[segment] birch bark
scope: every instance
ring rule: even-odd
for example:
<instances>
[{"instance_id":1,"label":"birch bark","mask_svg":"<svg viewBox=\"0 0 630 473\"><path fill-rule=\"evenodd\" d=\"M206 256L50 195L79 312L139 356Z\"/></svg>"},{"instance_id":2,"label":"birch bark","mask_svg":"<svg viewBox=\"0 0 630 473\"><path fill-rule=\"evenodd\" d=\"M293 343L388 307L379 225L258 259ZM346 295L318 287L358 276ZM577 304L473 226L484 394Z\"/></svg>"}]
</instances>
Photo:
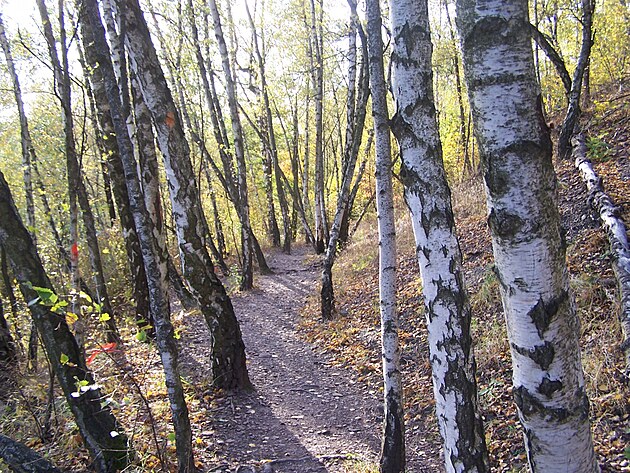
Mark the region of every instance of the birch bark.
<instances>
[{"instance_id":1,"label":"birch bark","mask_svg":"<svg viewBox=\"0 0 630 473\"><path fill-rule=\"evenodd\" d=\"M185 137L179 115L159 62L148 28L137 0L125 0L121 10L126 28L126 43L129 53L131 66L137 76L145 102L152 115L160 149L162 153L168 182L184 274L192 289L193 294L198 301L212 335L211 359L214 387L227 389L249 388L251 384L247 375L244 347L239 325L230 300L221 282L214 272L214 267L201 237L203 233L201 202L190 159L190 151Z\"/></svg>"},{"instance_id":2,"label":"birch bark","mask_svg":"<svg viewBox=\"0 0 630 473\"><path fill-rule=\"evenodd\" d=\"M221 20L215 0L209 0L208 4L212 16L215 35L219 48L226 85L232 128L235 158L236 160L238 187L238 210L242 227L243 257L243 267L241 285L241 289L253 289L253 258L254 250L253 233L250 220L249 198L247 188L246 163L242 128L238 111L238 106L232 68L222 29Z\"/></svg>"},{"instance_id":3,"label":"birch bark","mask_svg":"<svg viewBox=\"0 0 630 473\"><path fill-rule=\"evenodd\" d=\"M384 383L384 418L380 465L380 473L403 473L405 469L405 449L403 403L403 392L400 368L400 351L398 335L398 316L396 306L396 239L393 202L391 144L383 55L383 46L381 28L382 24L379 0L366 0L366 7L370 85L372 96L372 113L374 122L376 159L376 186L379 239L379 287L382 345L382 356Z\"/></svg>"},{"instance_id":4,"label":"birch bark","mask_svg":"<svg viewBox=\"0 0 630 473\"><path fill-rule=\"evenodd\" d=\"M556 198L556 181L551 159L552 147L549 131L542 115L540 91L536 81L530 33L528 27L528 5L526 0L493 1L458 0L457 22L462 43L465 72L483 168L496 269L501 289L513 364L513 392L523 429L530 468L534 472L556 473L599 472L590 432L589 403L585 390L579 347L579 323L570 291Z\"/></svg>"},{"instance_id":5,"label":"birch bark","mask_svg":"<svg viewBox=\"0 0 630 473\"><path fill-rule=\"evenodd\" d=\"M392 65L393 91L396 103L396 114L392 121L392 129L398 141L402 160L401 176L405 189L405 197L410 211L422 280L437 418L444 444L445 468L447 472L487 472L489 468L482 421L478 408L474 358L470 333L471 311L463 279L461 252L455 231L450 192L442 160L442 150L436 118L432 82L432 53L427 0L390 0L390 15L393 38Z\"/></svg>"},{"instance_id":6,"label":"birch bark","mask_svg":"<svg viewBox=\"0 0 630 473\"><path fill-rule=\"evenodd\" d=\"M178 465L178 470L183 473L194 471L194 462L192 450L192 437L188 412L178 368L178 352L174 336L174 330L170 320L170 310L166 283L167 269L166 248L162 233L156 230L150 217L141 191L133 150L114 72L96 0L82 0L77 4L82 40L89 60L94 82L101 82L106 93L124 172L131 208L141 247L149 291L150 309L154 317L156 339L163 366L175 433Z\"/></svg>"}]
</instances>

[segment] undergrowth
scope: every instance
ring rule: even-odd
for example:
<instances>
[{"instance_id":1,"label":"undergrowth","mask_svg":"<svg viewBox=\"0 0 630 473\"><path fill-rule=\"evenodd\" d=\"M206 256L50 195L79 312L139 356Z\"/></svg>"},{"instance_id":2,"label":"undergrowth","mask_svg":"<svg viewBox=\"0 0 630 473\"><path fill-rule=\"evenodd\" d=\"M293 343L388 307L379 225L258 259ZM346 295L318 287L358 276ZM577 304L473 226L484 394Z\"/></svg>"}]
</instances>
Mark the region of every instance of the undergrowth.
<instances>
[{"instance_id":1,"label":"undergrowth","mask_svg":"<svg viewBox=\"0 0 630 473\"><path fill-rule=\"evenodd\" d=\"M497 278L493 270L491 247L486 222L485 196L482 183L479 178L454 187L453 204L464 260L464 268L473 314L472 330L476 360L480 404L485 422L486 438L494 470L504 472L526 472L527 465L521 430L512 396L510 355ZM587 389L591 402L591 415L595 447L604 471L630 471L630 449L625 445L630 439L630 391L623 375L623 358L618 348L622 336L616 314L619 310L617 290L611 278L606 243L600 229L578 225L574 230L573 241L567 253L572 288L581 325L582 358ZM313 298L303 313L302 328L308 340L326 348L334 354L337 363L355 371L359 379L376 389L381 390L378 291L378 233L374 215L370 215L360 227L352 242L343 250L334 269L334 276L338 317L329 323L320 321L317 298ZM398 307L400 315L406 417L408 437L418 434L431 437L440 445L433 415L433 399L419 273L414 253L413 237L405 208L399 203L397 210L398 278ZM561 212L566 215L585 214L586 198L579 201L561 197ZM559 163L560 181L575 172L570 163ZM563 183L568 192L581 184L580 180ZM601 160L603 164L612 162L606 150L606 159Z\"/></svg>"}]
</instances>

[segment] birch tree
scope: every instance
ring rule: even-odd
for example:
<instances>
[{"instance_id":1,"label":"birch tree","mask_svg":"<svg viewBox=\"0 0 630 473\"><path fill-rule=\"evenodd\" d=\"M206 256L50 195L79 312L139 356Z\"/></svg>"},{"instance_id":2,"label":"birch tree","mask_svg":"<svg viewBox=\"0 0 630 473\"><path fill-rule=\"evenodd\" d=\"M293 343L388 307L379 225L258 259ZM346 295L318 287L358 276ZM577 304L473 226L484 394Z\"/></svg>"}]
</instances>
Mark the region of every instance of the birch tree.
<instances>
[{"instance_id":1,"label":"birch tree","mask_svg":"<svg viewBox=\"0 0 630 473\"><path fill-rule=\"evenodd\" d=\"M170 309L166 282L167 274L167 252L162 233L156 229L150 217L142 194L131 140L129 134L117 83L96 0L81 0L77 5L83 43L92 73L93 83L100 83L106 94L124 173L130 201L129 201L141 248L149 292L150 309L154 320L156 340L163 366L175 433L178 470L183 473L194 471L194 462L192 450L192 437L189 416L178 366L178 352L174 336L174 330L170 320Z\"/></svg>"},{"instance_id":2,"label":"birch tree","mask_svg":"<svg viewBox=\"0 0 630 473\"><path fill-rule=\"evenodd\" d=\"M351 11L351 26L349 34L349 55L347 114L346 136L342 170L342 184L338 194L335 216L331 228L322 269L321 302L322 319L328 320L332 318L334 311L334 294L332 276L332 269L337 253L344 220L349 218L351 189L364 128L369 90L369 75L367 61L367 40L358 19L356 0L348 0ZM361 39L362 62L358 80L358 94L357 91L357 55L356 38L358 34ZM360 181L361 174L357 177Z\"/></svg>"},{"instance_id":3,"label":"birch tree","mask_svg":"<svg viewBox=\"0 0 630 473\"><path fill-rule=\"evenodd\" d=\"M60 101L63 112L64 138L70 207L71 261L73 287L78 295L80 288L80 282L78 264L79 253L78 244L78 210L80 206L84 226L90 264L92 269L98 299L104 314L109 314L106 318L107 337L110 342L116 342L120 341L111 306L104 274L95 221L86 187L82 175L74 135L74 121L72 107L72 95L67 42L64 20L64 2L60 1L59 20L59 39L61 58L58 52L50 18L44 0L37 0L37 5L40 13L44 35L46 41L54 75L54 83L55 91ZM80 319L75 325L76 330L80 333L84 331L83 323ZM78 314L78 309L73 312Z\"/></svg>"},{"instance_id":4,"label":"birch tree","mask_svg":"<svg viewBox=\"0 0 630 473\"><path fill-rule=\"evenodd\" d=\"M405 469L405 450L402 382L400 368L400 351L398 335L398 317L396 305L396 241L393 199L391 145L383 55L383 45L381 33L382 21L379 0L366 0L366 6L370 85L372 100L376 156L376 186L379 239L379 289L382 344L382 356L384 383L384 418L380 465L380 473L403 473Z\"/></svg>"},{"instance_id":5,"label":"birch tree","mask_svg":"<svg viewBox=\"0 0 630 473\"><path fill-rule=\"evenodd\" d=\"M125 40L132 68L137 77L144 100L152 116L166 172L184 274L205 318L212 336L211 358L214 387L229 389L251 387L245 363L245 353L240 328L230 299L214 271L214 267L203 241L202 207L190 157L190 152L179 115L152 42L148 28L137 0L125 0L121 6L126 32Z\"/></svg>"},{"instance_id":6,"label":"birch tree","mask_svg":"<svg viewBox=\"0 0 630 473\"><path fill-rule=\"evenodd\" d=\"M422 280L437 419L443 439L446 472L487 472L489 468L482 421L478 406L474 359L470 332L471 310L463 280L462 257L456 234L450 193L442 158L442 151L433 97L432 53L427 0L390 0L391 31L393 36L392 65L393 92L396 102L396 113L392 121L392 129L398 141L402 160L401 176L405 189L405 198L410 211Z\"/></svg>"},{"instance_id":7,"label":"birch tree","mask_svg":"<svg viewBox=\"0 0 630 473\"><path fill-rule=\"evenodd\" d=\"M483 167L490 227L496 268L506 320L513 366L513 393L523 430L530 469L534 472L556 473L599 472L590 432L589 403L585 388L579 346L579 322L570 290L556 197L556 180L552 164L552 145L549 131L542 114L540 90L536 80L528 21L528 3L524 0L512 0L501 2L482 2L478 0L457 0L457 22L462 43L465 73Z\"/></svg>"}]
</instances>

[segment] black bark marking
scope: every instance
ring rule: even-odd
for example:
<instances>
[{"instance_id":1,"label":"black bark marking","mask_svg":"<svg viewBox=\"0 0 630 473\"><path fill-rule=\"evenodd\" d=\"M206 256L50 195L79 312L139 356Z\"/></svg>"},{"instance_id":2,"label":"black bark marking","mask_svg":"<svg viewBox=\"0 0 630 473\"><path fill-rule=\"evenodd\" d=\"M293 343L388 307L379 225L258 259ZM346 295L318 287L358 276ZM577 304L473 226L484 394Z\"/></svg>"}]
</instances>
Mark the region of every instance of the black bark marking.
<instances>
[{"instance_id":1,"label":"black bark marking","mask_svg":"<svg viewBox=\"0 0 630 473\"><path fill-rule=\"evenodd\" d=\"M402 407L396 400L391 391L387 394L386 403L386 414L384 422L384 432L381 453L381 459L380 461L381 471L392 472L405 472L405 453L403 412Z\"/></svg>"},{"instance_id":2,"label":"black bark marking","mask_svg":"<svg viewBox=\"0 0 630 473\"><path fill-rule=\"evenodd\" d=\"M555 422L562 422L564 421L573 415L569 410L562 408L547 407L533 395L530 392L525 386L518 386L514 391L514 399L518 408L524 417L539 416Z\"/></svg>"},{"instance_id":3,"label":"black bark marking","mask_svg":"<svg viewBox=\"0 0 630 473\"><path fill-rule=\"evenodd\" d=\"M561 305L567 301L568 297L567 291L563 290L558 296L553 298L546 302L540 297L538 302L532 308L528 313L528 315L532 320L536 327L539 336L542 338L544 334L548 329L553 319L558 312Z\"/></svg>"},{"instance_id":4,"label":"black bark marking","mask_svg":"<svg viewBox=\"0 0 630 473\"><path fill-rule=\"evenodd\" d=\"M541 383L538 388L538 392L546 396L547 398L551 399L554 392L561 390L563 386L562 382L558 380L551 380L546 376Z\"/></svg>"},{"instance_id":5,"label":"black bark marking","mask_svg":"<svg viewBox=\"0 0 630 473\"><path fill-rule=\"evenodd\" d=\"M555 350L553 344L547 341L545 341L543 345L539 345L533 348L533 349L521 347L513 343L511 345L512 349L518 353L529 358L533 361L543 370L548 370L555 357Z\"/></svg>"},{"instance_id":6,"label":"black bark marking","mask_svg":"<svg viewBox=\"0 0 630 473\"><path fill-rule=\"evenodd\" d=\"M495 235L503 239L512 239L521 231L525 224L525 221L518 216L502 209L492 209L488 218L488 224L494 235Z\"/></svg>"}]
</instances>

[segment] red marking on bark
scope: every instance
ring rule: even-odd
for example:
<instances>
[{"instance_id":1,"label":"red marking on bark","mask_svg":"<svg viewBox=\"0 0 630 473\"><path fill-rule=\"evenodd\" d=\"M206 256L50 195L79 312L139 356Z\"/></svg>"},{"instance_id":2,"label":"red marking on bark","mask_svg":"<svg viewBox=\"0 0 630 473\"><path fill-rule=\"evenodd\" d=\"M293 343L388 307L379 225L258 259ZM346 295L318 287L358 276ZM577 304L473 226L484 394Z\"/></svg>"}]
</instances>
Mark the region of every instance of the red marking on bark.
<instances>
[{"instance_id":1,"label":"red marking on bark","mask_svg":"<svg viewBox=\"0 0 630 473\"><path fill-rule=\"evenodd\" d=\"M77 243L74 243L71 248L71 255L74 260L78 259L79 253L78 247Z\"/></svg>"},{"instance_id":2,"label":"red marking on bark","mask_svg":"<svg viewBox=\"0 0 630 473\"><path fill-rule=\"evenodd\" d=\"M173 128L173 127L175 124L175 116L173 112L169 111L166 115L165 122L168 128Z\"/></svg>"}]
</instances>

